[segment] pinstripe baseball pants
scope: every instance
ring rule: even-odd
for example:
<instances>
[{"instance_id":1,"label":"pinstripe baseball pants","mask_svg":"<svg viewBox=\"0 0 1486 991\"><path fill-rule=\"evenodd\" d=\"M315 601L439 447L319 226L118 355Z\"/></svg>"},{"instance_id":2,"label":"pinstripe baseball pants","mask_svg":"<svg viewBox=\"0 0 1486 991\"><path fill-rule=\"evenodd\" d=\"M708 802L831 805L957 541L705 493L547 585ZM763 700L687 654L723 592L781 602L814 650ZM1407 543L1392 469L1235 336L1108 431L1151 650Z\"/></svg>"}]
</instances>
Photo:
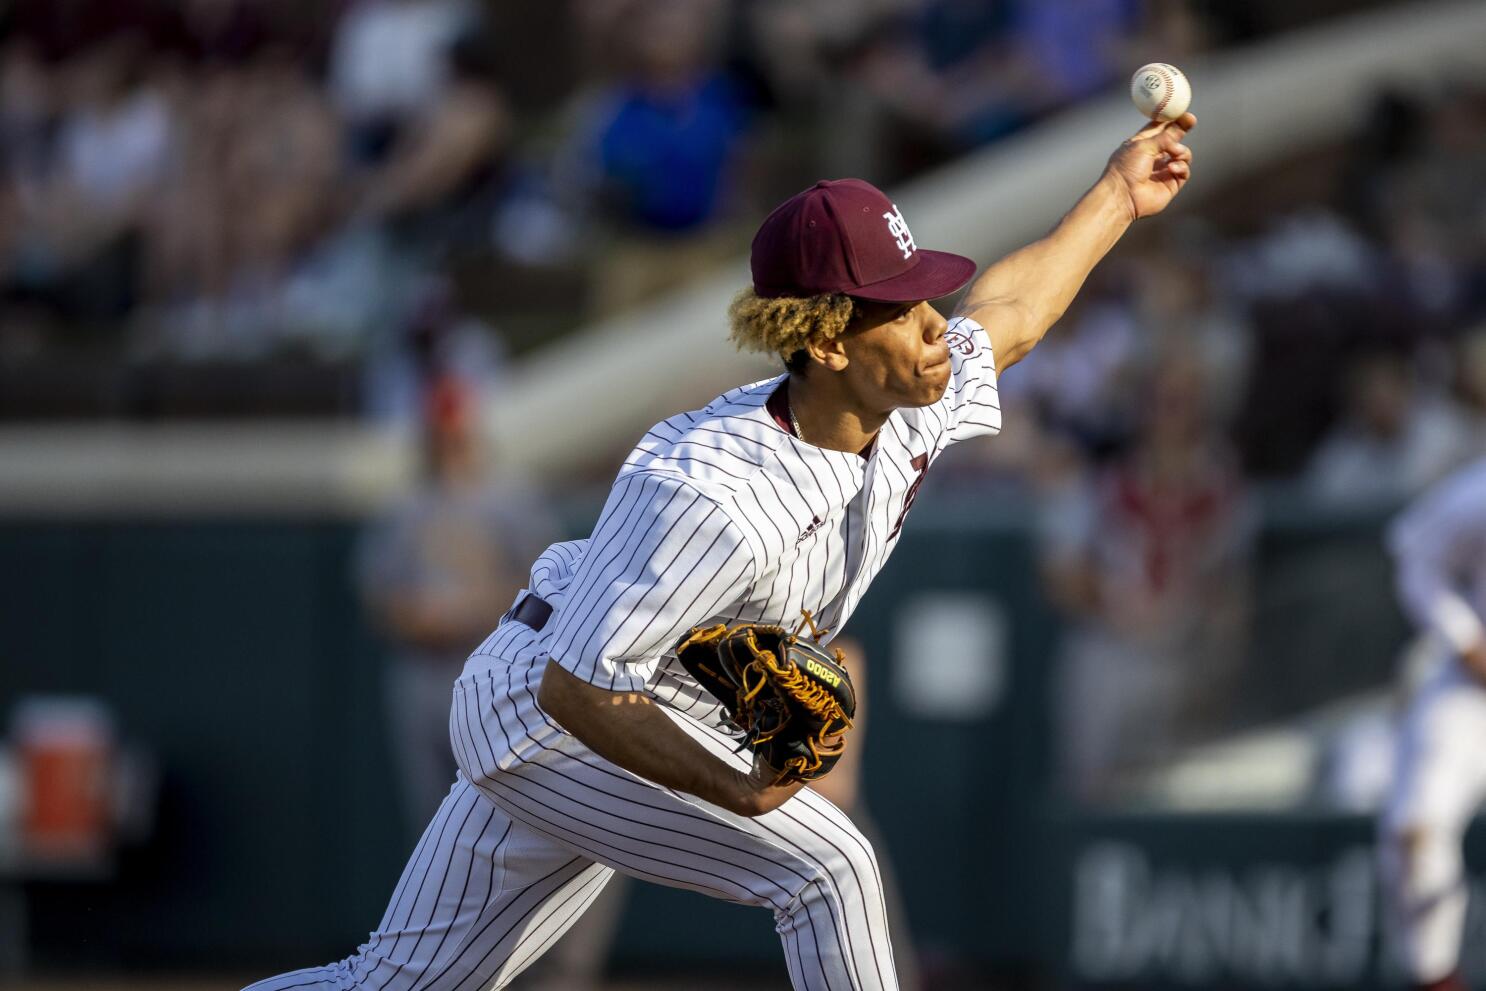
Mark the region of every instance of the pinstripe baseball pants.
<instances>
[{"instance_id":1,"label":"pinstripe baseball pants","mask_svg":"<svg viewBox=\"0 0 1486 991\"><path fill-rule=\"evenodd\" d=\"M554 724L536 705L536 669L472 664L455 686L450 732L461 772L408 862L380 925L356 954L330 966L293 972L253 984L249 990L481 991L504 987L557 940L590 904L616 869L637 878L773 910L793 987L813 991L897 988L878 867L870 845L839 809L806 788L778 810L754 819L739 817L686 795L657 787L600 758ZM677 723L718 757L742 763L730 739L668 708Z\"/></svg>"}]
</instances>

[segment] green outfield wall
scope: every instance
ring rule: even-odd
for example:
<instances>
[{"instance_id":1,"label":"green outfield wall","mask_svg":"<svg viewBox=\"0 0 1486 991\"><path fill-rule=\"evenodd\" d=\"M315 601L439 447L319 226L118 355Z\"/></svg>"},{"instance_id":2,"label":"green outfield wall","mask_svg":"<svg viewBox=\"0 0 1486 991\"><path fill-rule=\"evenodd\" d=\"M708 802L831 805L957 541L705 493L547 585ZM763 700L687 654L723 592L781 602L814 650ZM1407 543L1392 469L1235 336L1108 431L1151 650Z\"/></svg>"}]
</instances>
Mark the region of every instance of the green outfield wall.
<instances>
[{"instance_id":1,"label":"green outfield wall","mask_svg":"<svg viewBox=\"0 0 1486 991\"><path fill-rule=\"evenodd\" d=\"M348 579L356 529L343 521L206 520L184 522L74 521L0 522L0 714L27 693L87 693L109 701L127 738L156 753L164 776L151 838L121 852L113 880L26 884L35 962L51 966L288 968L347 954L377 920L409 847L390 773L379 686L383 650L369 632ZM1018 514L930 498L919 503L899 550L849 626L868 649L871 711L866 743L866 794L883 848L891 855L917 940L928 957L1092 987L1370 987L1379 979L1375 912L1366 820L1302 814L1213 817L1074 815L1050 798L1049 666L1059 624L1036 587L1033 547ZM1392 603L1375 519L1325 524L1276 512L1259 540L1249 707L1254 720L1281 716L1385 678L1406 631ZM637 885L615 965L725 960L775 967L776 942L768 915Z\"/></svg>"}]
</instances>

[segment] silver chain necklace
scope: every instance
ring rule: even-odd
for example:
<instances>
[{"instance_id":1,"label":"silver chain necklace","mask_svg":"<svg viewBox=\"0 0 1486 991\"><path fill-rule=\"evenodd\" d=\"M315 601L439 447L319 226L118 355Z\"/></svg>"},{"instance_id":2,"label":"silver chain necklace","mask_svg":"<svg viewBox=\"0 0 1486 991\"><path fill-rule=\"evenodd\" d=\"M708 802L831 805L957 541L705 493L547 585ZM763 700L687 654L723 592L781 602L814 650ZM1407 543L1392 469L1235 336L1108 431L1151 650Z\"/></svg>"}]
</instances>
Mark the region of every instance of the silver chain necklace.
<instances>
[{"instance_id":1,"label":"silver chain necklace","mask_svg":"<svg viewBox=\"0 0 1486 991\"><path fill-rule=\"evenodd\" d=\"M786 406L789 420L796 436L803 444L805 441L801 427L793 409L792 404L787 397Z\"/></svg>"}]
</instances>

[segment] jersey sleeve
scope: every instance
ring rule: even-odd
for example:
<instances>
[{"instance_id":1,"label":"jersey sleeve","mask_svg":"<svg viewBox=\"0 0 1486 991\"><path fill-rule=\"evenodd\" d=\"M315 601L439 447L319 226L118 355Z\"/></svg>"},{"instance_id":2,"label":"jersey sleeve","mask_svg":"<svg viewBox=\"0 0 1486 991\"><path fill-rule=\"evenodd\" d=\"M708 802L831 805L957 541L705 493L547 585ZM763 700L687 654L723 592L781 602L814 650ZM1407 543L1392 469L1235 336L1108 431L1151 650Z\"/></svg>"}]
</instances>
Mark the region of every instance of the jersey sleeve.
<instances>
[{"instance_id":1,"label":"jersey sleeve","mask_svg":"<svg viewBox=\"0 0 1486 991\"><path fill-rule=\"evenodd\" d=\"M945 445L978 436L998 433L1001 427L1001 413L994 356L989 336L981 325L968 317L960 316L950 321L945 336L950 349L951 379L944 395L937 406L946 419Z\"/></svg>"},{"instance_id":2,"label":"jersey sleeve","mask_svg":"<svg viewBox=\"0 0 1486 991\"><path fill-rule=\"evenodd\" d=\"M726 611L752 581L755 566L751 549L739 528L722 508L679 478L638 471L617 481L589 542L567 598L558 613L549 653L560 666L588 683L612 691L640 691L654 673L659 660L687 630Z\"/></svg>"},{"instance_id":3,"label":"jersey sleeve","mask_svg":"<svg viewBox=\"0 0 1486 991\"><path fill-rule=\"evenodd\" d=\"M1414 503L1388 527L1388 547L1396 563L1396 583L1400 601L1412 620L1421 628L1434 632L1458 651L1467 650L1486 636L1486 624L1460 591L1473 562L1469 559L1486 547L1486 469L1453 478Z\"/></svg>"}]
</instances>

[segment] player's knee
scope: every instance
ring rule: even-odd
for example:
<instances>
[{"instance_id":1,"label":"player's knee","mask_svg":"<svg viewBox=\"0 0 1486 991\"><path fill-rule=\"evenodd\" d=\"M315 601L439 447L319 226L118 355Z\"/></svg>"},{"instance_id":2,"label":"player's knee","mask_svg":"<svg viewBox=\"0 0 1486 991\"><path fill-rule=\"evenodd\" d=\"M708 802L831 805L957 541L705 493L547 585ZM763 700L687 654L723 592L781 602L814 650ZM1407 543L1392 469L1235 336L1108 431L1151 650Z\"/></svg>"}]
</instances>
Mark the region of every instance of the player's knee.
<instances>
[{"instance_id":1,"label":"player's knee","mask_svg":"<svg viewBox=\"0 0 1486 991\"><path fill-rule=\"evenodd\" d=\"M1384 863L1395 876L1394 880L1405 892L1420 893L1432 892L1455 881L1462 868L1459 836L1453 831L1434 824L1410 822L1389 830L1384 841Z\"/></svg>"},{"instance_id":2,"label":"player's knee","mask_svg":"<svg viewBox=\"0 0 1486 991\"><path fill-rule=\"evenodd\" d=\"M824 885L838 892L859 891L875 900L879 886L879 873L874 850L869 840L853 826L836 828L821 835L810 852L812 861L816 864L818 878Z\"/></svg>"},{"instance_id":3,"label":"player's knee","mask_svg":"<svg viewBox=\"0 0 1486 991\"><path fill-rule=\"evenodd\" d=\"M1411 822L1390 827L1384 833L1380 847L1380 862L1386 877L1394 884L1408 888L1419 876L1421 863L1428 859L1427 854L1431 844L1432 830L1423 823Z\"/></svg>"},{"instance_id":4,"label":"player's knee","mask_svg":"<svg viewBox=\"0 0 1486 991\"><path fill-rule=\"evenodd\" d=\"M1417 859L1418 853L1427 841L1429 830L1421 824L1411 823L1388 828L1384 835L1384 843L1388 852L1402 866Z\"/></svg>"},{"instance_id":5,"label":"player's knee","mask_svg":"<svg viewBox=\"0 0 1486 991\"><path fill-rule=\"evenodd\" d=\"M1462 841L1461 831L1446 823L1417 820L1412 820L1389 829L1385 835L1384 843L1404 865L1412 865L1437 856L1442 852L1457 849Z\"/></svg>"}]
</instances>

